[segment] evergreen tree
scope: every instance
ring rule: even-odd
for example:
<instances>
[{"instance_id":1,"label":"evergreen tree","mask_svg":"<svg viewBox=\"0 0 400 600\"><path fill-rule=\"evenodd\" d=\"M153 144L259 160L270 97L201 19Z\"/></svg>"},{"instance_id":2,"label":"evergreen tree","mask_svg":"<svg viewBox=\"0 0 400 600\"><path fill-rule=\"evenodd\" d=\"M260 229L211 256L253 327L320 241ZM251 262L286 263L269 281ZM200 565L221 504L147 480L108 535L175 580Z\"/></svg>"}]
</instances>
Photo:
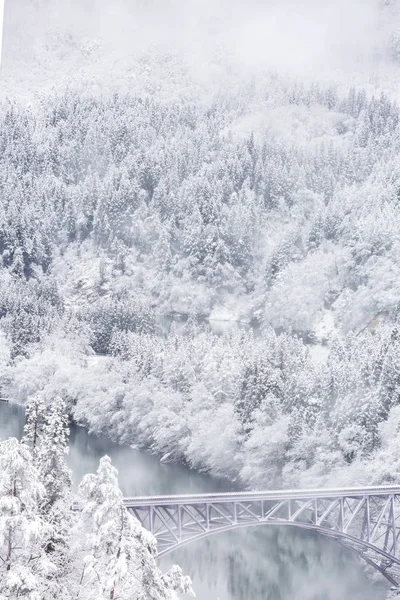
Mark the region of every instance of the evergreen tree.
<instances>
[{"instance_id":1,"label":"evergreen tree","mask_svg":"<svg viewBox=\"0 0 400 600\"><path fill-rule=\"evenodd\" d=\"M25 410L26 418L26 423L24 427L24 436L22 441L29 446L35 463L40 443L43 430L45 415L45 405L41 394L38 393L28 398Z\"/></svg>"},{"instance_id":2,"label":"evergreen tree","mask_svg":"<svg viewBox=\"0 0 400 600\"><path fill-rule=\"evenodd\" d=\"M37 462L40 478L46 491L46 495L40 507L43 516L51 527L51 534L46 541L45 550L51 557L56 571L48 582L57 598L64 581L71 577L72 565L71 547L72 541L72 529L76 514L72 513L71 474L66 462L66 457L68 453L69 419L65 401L57 396L48 409L46 416L37 454Z\"/></svg>"},{"instance_id":3,"label":"evergreen tree","mask_svg":"<svg viewBox=\"0 0 400 600\"><path fill-rule=\"evenodd\" d=\"M191 593L191 582L176 567L165 576L161 574L155 562L156 550L155 538L140 525L136 518L131 515L124 506L122 494L118 486L117 473L108 457L104 457L101 461L96 475L87 475L81 483L80 492L84 499L83 513L84 521L87 531L87 550L80 585L79 598L86 600L173 600L178 598L178 592Z\"/></svg>"},{"instance_id":4,"label":"evergreen tree","mask_svg":"<svg viewBox=\"0 0 400 600\"><path fill-rule=\"evenodd\" d=\"M52 507L59 501L65 498L65 494L69 494L71 486L71 473L66 463L66 457L69 451L68 445L69 431L69 417L67 410L65 401L60 397L56 397L50 406L46 415L45 426L44 424L38 455L38 463L42 480L46 490L47 504L48 508Z\"/></svg>"},{"instance_id":5,"label":"evergreen tree","mask_svg":"<svg viewBox=\"0 0 400 600\"><path fill-rule=\"evenodd\" d=\"M13 439L0 443L0 599L26 598L30 600L49 600L52 596L48 594L48 581L54 576L55 566L45 549L51 528L41 514L41 506L45 499L46 492L27 446Z\"/></svg>"}]
</instances>

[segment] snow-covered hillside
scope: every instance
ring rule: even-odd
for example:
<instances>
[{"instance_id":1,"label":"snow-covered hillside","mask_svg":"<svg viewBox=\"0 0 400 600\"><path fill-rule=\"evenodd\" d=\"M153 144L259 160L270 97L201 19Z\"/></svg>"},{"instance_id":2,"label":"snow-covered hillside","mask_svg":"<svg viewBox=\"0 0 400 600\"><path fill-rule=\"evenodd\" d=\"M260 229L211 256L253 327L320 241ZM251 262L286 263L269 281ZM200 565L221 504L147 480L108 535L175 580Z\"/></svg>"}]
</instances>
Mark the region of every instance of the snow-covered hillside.
<instances>
[{"instance_id":1,"label":"snow-covered hillside","mask_svg":"<svg viewBox=\"0 0 400 600\"><path fill-rule=\"evenodd\" d=\"M313 483L325 478L387 480L397 476L381 466L392 457L389 442L395 436L400 401L398 311L400 295L399 126L396 80L400 67L397 28L400 23L397 3L290 2L210 3L189 2L115 3L17 0L7 3L0 131L0 254L0 326L6 336L4 393L22 401L40 388L50 400L55 393L67 399L77 420L120 440L145 446L164 456L254 485ZM88 358L95 353L109 357L100 361Z\"/></svg>"}]
</instances>

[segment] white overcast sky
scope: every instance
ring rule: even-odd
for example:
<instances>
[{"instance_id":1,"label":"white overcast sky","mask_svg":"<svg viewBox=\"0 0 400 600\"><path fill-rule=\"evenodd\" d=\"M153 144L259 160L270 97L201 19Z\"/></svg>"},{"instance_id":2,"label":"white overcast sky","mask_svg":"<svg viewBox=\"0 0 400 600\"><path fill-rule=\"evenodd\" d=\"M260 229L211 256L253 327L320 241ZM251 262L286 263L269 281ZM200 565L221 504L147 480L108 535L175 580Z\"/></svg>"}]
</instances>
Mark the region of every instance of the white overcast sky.
<instances>
[{"instance_id":1,"label":"white overcast sky","mask_svg":"<svg viewBox=\"0 0 400 600\"><path fill-rule=\"evenodd\" d=\"M384 19L379 0L137 0L6 0L6 40L9 45L16 37L14 33L19 28L27 45L27 31L37 38L44 37L47 28L79 36L100 38L109 52L125 54L141 53L150 47L180 53L187 61L191 60L194 69L206 66L218 49L226 59L246 70L263 68L319 76L339 69L356 71L372 64L383 51L392 32L398 26L392 16Z\"/></svg>"}]
</instances>

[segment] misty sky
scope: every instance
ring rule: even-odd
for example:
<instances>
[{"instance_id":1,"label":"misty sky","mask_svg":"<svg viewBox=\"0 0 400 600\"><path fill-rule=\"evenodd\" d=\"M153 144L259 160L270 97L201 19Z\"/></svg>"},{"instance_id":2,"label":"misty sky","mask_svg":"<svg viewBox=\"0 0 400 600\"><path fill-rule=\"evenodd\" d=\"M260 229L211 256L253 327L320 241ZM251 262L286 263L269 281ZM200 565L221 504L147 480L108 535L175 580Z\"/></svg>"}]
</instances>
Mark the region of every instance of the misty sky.
<instances>
[{"instance_id":1,"label":"misty sky","mask_svg":"<svg viewBox=\"0 0 400 600\"><path fill-rule=\"evenodd\" d=\"M245 71L267 69L279 72L327 79L338 72L366 73L373 72L385 52L397 25L393 7L382 10L379 0L301 0L180 0L38 0L6 0L5 51L9 59L12 50L13 58L21 53L28 57L28 30L36 44L49 38L49 31L79 39L100 39L105 56L124 56L141 55L150 48L165 52L174 52L195 70L203 71L216 58ZM23 34L23 43L16 42Z\"/></svg>"}]
</instances>

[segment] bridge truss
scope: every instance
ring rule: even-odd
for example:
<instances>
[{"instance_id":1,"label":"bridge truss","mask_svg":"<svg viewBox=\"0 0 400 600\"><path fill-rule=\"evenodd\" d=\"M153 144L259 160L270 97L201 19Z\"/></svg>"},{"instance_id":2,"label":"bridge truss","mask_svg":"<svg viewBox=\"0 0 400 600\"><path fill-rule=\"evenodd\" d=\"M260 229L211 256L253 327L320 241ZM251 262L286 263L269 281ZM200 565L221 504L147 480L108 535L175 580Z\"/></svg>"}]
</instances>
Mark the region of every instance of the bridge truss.
<instances>
[{"instance_id":1,"label":"bridge truss","mask_svg":"<svg viewBox=\"0 0 400 600\"><path fill-rule=\"evenodd\" d=\"M129 511L157 538L160 557L192 541L223 531L258 525L287 525L315 531L327 538L333 539L356 554L379 572L396 588L400 589L400 487L355 488L334 490L312 490L218 494L143 498L126 498L125 503Z\"/></svg>"}]
</instances>

